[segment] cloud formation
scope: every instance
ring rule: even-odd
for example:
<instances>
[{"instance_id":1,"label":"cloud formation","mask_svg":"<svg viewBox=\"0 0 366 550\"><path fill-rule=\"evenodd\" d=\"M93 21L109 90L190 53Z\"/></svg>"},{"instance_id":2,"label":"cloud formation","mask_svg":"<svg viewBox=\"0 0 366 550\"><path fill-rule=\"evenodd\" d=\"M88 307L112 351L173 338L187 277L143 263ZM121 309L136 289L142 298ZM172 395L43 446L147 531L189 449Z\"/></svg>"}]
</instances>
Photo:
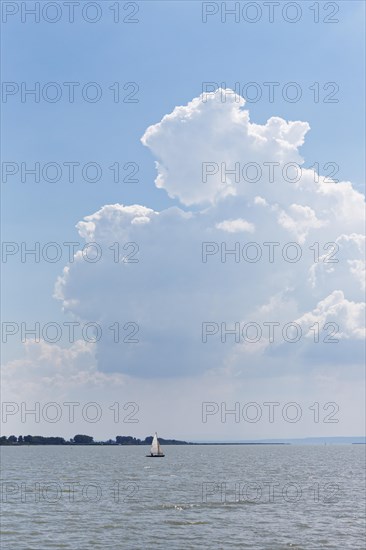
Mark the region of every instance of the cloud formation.
<instances>
[{"instance_id":1,"label":"cloud formation","mask_svg":"<svg viewBox=\"0 0 366 550\"><path fill-rule=\"evenodd\" d=\"M245 102L243 98L232 93L222 94L226 102L222 101L221 89L213 94L204 94L194 99L185 106L176 107L173 112L163 117L162 121L149 127L142 138L142 143L149 147L158 160L156 164L158 175L155 181L157 187L165 189L171 197L177 197L182 204L189 205L209 203L213 204L229 195L239 195L245 192L244 188L236 183L234 174L228 175L227 181L222 181L221 170L216 173L214 164L223 165L229 170L233 170L235 163L239 162L243 164L266 161L284 163L292 161L302 163L302 159L298 152L298 147L302 145L309 126L306 122L288 122L278 117L271 117L265 125L258 125L250 122L248 111L243 109ZM202 180L207 168L207 178L203 184ZM210 164L206 167L201 164Z\"/></svg>"},{"instance_id":2,"label":"cloud formation","mask_svg":"<svg viewBox=\"0 0 366 550\"><path fill-rule=\"evenodd\" d=\"M138 243L138 263L116 262L107 254L96 264L87 264L77 253L74 263L66 266L56 285L56 296L62 301L64 309L78 319L97 321L106 327L116 321L137 323L139 327L139 343L118 345L105 338L96 344L98 369L143 377L195 375L212 369L235 368L256 375L255 365L266 356L266 362L278 361L278 354L284 355L283 372L292 367L291 355L295 354L298 368L306 364L308 348L317 356L316 365L328 365L329 346L316 344L310 339L311 322L333 322L339 325L340 342L334 346L339 355L344 340L360 339L362 332L362 301L364 198L349 182L337 182L302 167L303 161L299 149L309 128L309 123L272 117L263 125L251 123L244 99L228 94L225 103L219 91L176 108L159 122L146 130L142 141L158 159L156 185L181 202L183 207L194 206L193 211L187 211L176 207L157 212L143 205L106 205L77 224L78 233L87 242L98 241L106 251L112 243ZM219 334L202 343L202 322L232 325L254 321L289 323L297 320L304 329L304 336L298 346L289 344L269 346L265 336L255 343L237 342L232 336L222 342Z\"/></svg>"}]
</instances>

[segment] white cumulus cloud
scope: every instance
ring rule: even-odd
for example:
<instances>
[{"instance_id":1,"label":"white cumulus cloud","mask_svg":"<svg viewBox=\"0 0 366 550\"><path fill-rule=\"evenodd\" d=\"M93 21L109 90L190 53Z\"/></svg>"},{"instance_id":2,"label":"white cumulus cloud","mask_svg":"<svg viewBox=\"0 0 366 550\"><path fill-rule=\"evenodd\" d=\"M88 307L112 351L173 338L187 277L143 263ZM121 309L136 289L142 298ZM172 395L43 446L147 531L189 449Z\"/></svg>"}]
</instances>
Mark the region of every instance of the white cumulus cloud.
<instances>
[{"instance_id":1,"label":"white cumulus cloud","mask_svg":"<svg viewBox=\"0 0 366 550\"><path fill-rule=\"evenodd\" d=\"M293 367L293 355L300 370L306 363L310 344L308 340L297 345L268 346L266 338L254 345L228 338L224 344L220 338L221 324L275 321L285 324L297 320L305 328L312 322L338 322L343 337L337 348L338 357L347 357L341 352L345 339L358 341L361 336L363 253L361 243L364 220L364 197L347 182L335 182L302 167L303 161L299 150L309 129L309 123L272 117L264 125L251 123L244 99L236 102L231 93L223 103L220 93L194 99L185 106L177 107L160 121L147 129L142 140L158 160L156 185L183 204L196 206L191 212L176 207L157 212L145 206L116 204L104 206L77 224L79 234L86 242L97 241L106 251L112 242L138 244L138 263L114 262L112 255L105 254L97 264L87 264L78 253L75 262L67 266L57 283L56 295L62 301L64 309L78 319L97 321L107 327L115 322L134 322L139 325L138 344L115 345L107 338L96 344L98 368L106 372L120 372L135 376L188 376L217 369L243 369L243 360L250 351L251 360L244 365L246 374L257 376L260 358L265 354L268 365L275 361L277 375ZM313 344L310 353L317 357L313 364L330 364L324 347ZM202 343L202 324L206 322L216 323L219 333ZM260 166L259 176L254 183L252 170Z\"/></svg>"}]
</instances>

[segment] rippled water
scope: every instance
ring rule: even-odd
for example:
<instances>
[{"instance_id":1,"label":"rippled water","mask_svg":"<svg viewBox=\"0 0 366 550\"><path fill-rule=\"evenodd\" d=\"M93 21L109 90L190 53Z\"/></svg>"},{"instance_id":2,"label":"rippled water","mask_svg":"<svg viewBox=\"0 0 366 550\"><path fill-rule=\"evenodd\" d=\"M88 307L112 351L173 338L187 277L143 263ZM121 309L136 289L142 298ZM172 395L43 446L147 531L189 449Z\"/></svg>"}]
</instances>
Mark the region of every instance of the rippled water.
<instances>
[{"instance_id":1,"label":"rippled water","mask_svg":"<svg viewBox=\"0 0 366 550\"><path fill-rule=\"evenodd\" d=\"M144 458L148 447L2 447L2 550L95 549L196 549L221 549L242 548L275 550L284 549L365 549L365 511L365 445L343 446L204 446L166 447L166 457L157 459Z\"/></svg>"}]
</instances>

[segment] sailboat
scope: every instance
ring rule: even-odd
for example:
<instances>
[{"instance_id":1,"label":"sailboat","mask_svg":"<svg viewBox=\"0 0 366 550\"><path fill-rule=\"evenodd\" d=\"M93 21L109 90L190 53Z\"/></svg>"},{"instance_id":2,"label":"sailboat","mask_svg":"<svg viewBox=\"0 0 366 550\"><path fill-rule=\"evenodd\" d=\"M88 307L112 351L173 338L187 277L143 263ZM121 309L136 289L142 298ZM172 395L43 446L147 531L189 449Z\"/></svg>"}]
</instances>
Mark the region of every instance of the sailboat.
<instances>
[{"instance_id":1,"label":"sailboat","mask_svg":"<svg viewBox=\"0 0 366 550\"><path fill-rule=\"evenodd\" d=\"M151 447L150 454L146 455L146 457L163 457L165 456L161 447L157 436L157 432L155 432L155 434L153 438Z\"/></svg>"}]
</instances>

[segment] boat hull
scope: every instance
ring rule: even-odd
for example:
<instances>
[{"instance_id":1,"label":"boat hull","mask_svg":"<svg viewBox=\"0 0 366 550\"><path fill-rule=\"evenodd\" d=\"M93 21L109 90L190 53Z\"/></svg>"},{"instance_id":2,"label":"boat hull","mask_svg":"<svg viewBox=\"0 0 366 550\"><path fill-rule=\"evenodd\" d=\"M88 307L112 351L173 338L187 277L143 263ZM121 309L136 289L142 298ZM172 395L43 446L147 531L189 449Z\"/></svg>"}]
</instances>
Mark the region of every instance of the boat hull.
<instances>
[{"instance_id":1,"label":"boat hull","mask_svg":"<svg viewBox=\"0 0 366 550\"><path fill-rule=\"evenodd\" d=\"M165 455L163 454L157 455L153 455L149 454L151 455L146 455L146 457L151 458L158 458L165 457Z\"/></svg>"}]
</instances>

